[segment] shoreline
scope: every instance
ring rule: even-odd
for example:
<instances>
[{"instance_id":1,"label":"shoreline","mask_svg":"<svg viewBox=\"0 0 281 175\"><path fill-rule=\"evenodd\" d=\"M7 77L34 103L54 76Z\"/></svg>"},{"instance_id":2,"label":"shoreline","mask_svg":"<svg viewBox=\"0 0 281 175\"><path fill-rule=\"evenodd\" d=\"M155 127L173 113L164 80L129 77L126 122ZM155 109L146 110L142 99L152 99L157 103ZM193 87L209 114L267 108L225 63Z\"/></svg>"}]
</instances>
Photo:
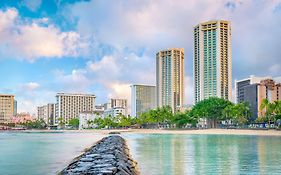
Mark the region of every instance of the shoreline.
<instances>
[{"instance_id":1,"label":"shoreline","mask_svg":"<svg viewBox=\"0 0 281 175\"><path fill-rule=\"evenodd\" d=\"M5 130L0 132L15 132L32 133L36 133L40 132L45 133L62 133L66 132L83 133L95 133L103 135L108 135L112 132L118 132L122 134L124 133L141 134L178 134L183 135L181 134L188 135L242 135L263 136L281 136L281 131L279 130L261 130L239 129L215 129L187 130L182 129L182 130L178 129L173 130L161 129L114 129L106 130L90 129L88 130L31 130L11 131Z\"/></svg>"}]
</instances>

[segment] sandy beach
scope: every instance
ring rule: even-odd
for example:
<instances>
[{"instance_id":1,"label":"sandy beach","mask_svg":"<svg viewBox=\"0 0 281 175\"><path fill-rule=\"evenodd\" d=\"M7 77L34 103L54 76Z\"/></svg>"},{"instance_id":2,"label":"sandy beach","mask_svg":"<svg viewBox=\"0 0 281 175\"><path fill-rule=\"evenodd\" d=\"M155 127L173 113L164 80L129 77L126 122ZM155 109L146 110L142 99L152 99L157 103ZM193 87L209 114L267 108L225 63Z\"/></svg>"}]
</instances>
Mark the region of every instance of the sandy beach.
<instances>
[{"instance_id":1,"label":"sandy beach","mask_svg":"<svg viewBox=\"0 0 281 175\"><path fill-rule=\"evenodd\" d=\"M213 135L247 135L268 136L281 136L281 131L275 130L257 130L237 129L210 129L190 130L177 130L157 129L115 129L109 130L101 129L103 130L94 129L90 129L88 130L35 130L15 131L11 131L14 132L51 132L49 133L56 132L86 132L84 133L93 132L98 134L102 134L107 135L112 132L128 133L149 134L199 134L208 135L206 134ZM10 131L5 131L8 132Z\"/></svg>"},{"instance_id":2,"label":"sandy beach","mask_svg":"<svg viewBox=\"0 0 281 175\"><path fill-rule=\"evenodd\" d=\"M108 134L111 132L130 133L150 134L198 134L225 135L249 135L268 136L281 136L281 131L273 130L252 130L232 129L214 129L194 130L174 130L156 129L124 129L120 130L84 130L80 132L97 132L103 134Z\"/></svg>"}]
</instances>

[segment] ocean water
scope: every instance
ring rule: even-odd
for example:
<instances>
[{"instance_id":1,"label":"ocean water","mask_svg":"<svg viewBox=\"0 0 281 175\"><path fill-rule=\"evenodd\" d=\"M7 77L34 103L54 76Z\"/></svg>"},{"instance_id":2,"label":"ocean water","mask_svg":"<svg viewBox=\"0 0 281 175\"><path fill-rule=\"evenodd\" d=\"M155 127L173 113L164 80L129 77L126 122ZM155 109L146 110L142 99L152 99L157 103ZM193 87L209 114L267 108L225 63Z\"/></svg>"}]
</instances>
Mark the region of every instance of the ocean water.
<instances>
[{"instance_id":1,"label":"ocean water","mask_svg":"<svg viewBox=\"0 0 281 175\"><path fill-rule=\"evenodd\" d=\"M140 134L126 133L121 135L126 138L133 157L138 163L142 175L162 175L208 174L281 174L281 137L261 136L246 136L224 135L185 135L163 134ZM55 174L61 170L75 157L81 154L86 147L89 147L104 136L98 134L86 132L84 133L71 132L55 133L37 133L5 132L0 134L0 175L15 175L19 174L30 175L36 175Z\"/></svg>"},{"instance_id":2,"label":"ocean water","mask_svg":"<svg viewBox=\"0 0 281 175\"><path fill-rule=\"evenodd\" d=\"M226 135L193 135L153 134L142 135L140 134L127 134L125 136L131 149L131 154L138 163L140 171L145 175L174 175L197 174L270 174L281 174L281 137L272 136L248 136Z\"/></svg>"},{"instance_id":3,"label":"ocean water","mask_svg":"<svg viewBox=\"0 0 281 175\"><path fill-rule=\"evenodd\" d=\"M71 162L73 158L78 156L83 153L83 151L93 145L96 141L100 140L103 136L98 134L92 133L83 133L71 132L67 132L49 133L35 132L30 133L22 132L4 132L0 133L0 175L42 175L55 174L67 166Z\"/></svg>"}]
</instances>

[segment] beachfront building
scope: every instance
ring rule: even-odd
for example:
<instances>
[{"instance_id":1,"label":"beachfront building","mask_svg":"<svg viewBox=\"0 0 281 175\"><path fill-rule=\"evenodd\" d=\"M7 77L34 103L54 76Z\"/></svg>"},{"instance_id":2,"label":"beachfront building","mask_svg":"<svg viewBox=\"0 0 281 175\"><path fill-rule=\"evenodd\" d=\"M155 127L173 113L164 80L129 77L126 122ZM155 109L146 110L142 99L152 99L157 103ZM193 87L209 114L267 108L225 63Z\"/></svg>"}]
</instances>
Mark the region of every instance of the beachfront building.
<instances>
[{"instance_id":1,"label":"beachfront building","mask_svg":"<svg viewBox=\"0 0 281 175\"><path fill-rule=\"evenodd\" d=\"M3 123L9 123L11 121L11 117L14 116L16 110L15 103L14 95L8 94L0 94L0 124Z\"/></svg>"},{"instance_id":2,"label":"beachfront building","mask_svg":"<svg viewBox=\"0 0 281 175\"><path fill-rule=\"evenodd\" d=\"M54 125L55 117L55 104L51 103L48 104L43 106L37 107L37 117L38 119L42 119L47 125Z\"/></svg>"},{"instance_id":3,"label":"beachfront building","mask_svg":"<svg viewBox=\"0 0 281 175\"><path fill-rule=\"evenodd\" d=\"M249 103L251 112L252 114L252 120L254 120L258 117L262 116L265 114L265 110L260 110L260 106L262 102L263 99L268 99L268 101L272 103L273 102L279 100L281 100L281 84L280 82L276 82L273 78L269 77L256 77L252 76L249 78L237 81L236 82L236 91L237 95L236 96L236 100L238 103L245 102ZM277 80L278 80L278 78L274 78Z\"/></svg>"},{"instance_id":4,"label":"beachfront building","mask_svg":"<svg viewBox=\"0 0 281 175\"><path fill-rule=\"evenodd\" d=\"M178 111L182 111L183 106L184 102L184 48L173 48L160 51L156 54L156 91L157 107L170 106L174 112Z\"/></svg>"},{"instance_id":5,"label":"beachfront building","mask_svg":"<svg viewBox=\"0 0 281 175\"><path fill-rule=\"evenodd\" d=\"M131 115L135 117L139 116L142 113L156 108L156 86L146 85L131 85Z\"/></svg>"},{"instance_id":6,"label":"beachfront building","mask_svg":"<svg viewBox=\"0 0 281 175\"><path fill-rule=\"evenodd\" d=\"M92 94L80 94L62 93L58 93L56 96L56 101L57 99L56 106L55 125L58 125L61 120L67 124L68 124L69 120L73 118L78 118L80 113L87 111L94 111L95 107L95 100L96 96Z\"/></svg>"},{"instance_id":7,"label":"beachfront building","mask_svg":"<svg viewBox=\"0 0 281 175\"><path fill-rule=\"evenodd\" d=\"M240 103L245 101L245 95L249 94L248 93L248 92L249 91L245 92L245 90L247 90L246 86L247 88L250 85L256 84L260 82L261 80L266 79L271 79L271 77L259 77L252 75L248 78L247 78L240 80L235 80L235 101L236 103ZM247 93L248 94L244 94L246 93Z\"/></svg>"},{"instance_id":8,"label":"beachfront building","mask_svg":"<svg viewBox=\"0 0 281 175\"><path fill-rule=\"evenodd\" d=\"M112 99L111 98L110 103L105 103L104 106L104 111L103 116L105 117L110 116L114 117L120 115L128 116L127 115L127 99Z\"/></svg>"},{"instance_id":9,"label":"beachfront building","mask_svg":"<svg viewBox=\"0 0 281 175\"><path fill-rule=\"evenodd\" d=\"M94 128L95 127L94 120L98 117L100 117L96 112L92 111L86 111L79 114L79 130L91 128Z\"/></svg>"},{"instance_id":10,"label":"beachfront building","mask_svg":"<svg viewBox=\"0 0 281 175\"><path fill-rule=\"evenodd\" d=\"M195 90L194 94L195 98L195 103L207 98L212 97L217 97L226 99L231 101L232 87L232 60L231 37L231 27L230 22L226 21L218 20L201 23L194 27L194 82Z\"/></svg>"},{"instance_id":11,"label":"beachfront building","mask_svg":"<svg viewBox=\"0 0 281 175\"><path fill-rule=\"evenodd\" d=\"M35 119L29 114L31 113L22 112L21 113L17 113L16 115L11 118L11 123L13 123L17 125L18 124L26 123L27 122L32 121Z\"/></svg>"},{"instance_id":12,"label":"beachfront building","mask_svg":"<svg viewBox=\"0 0 281 175\"><path fill-rule=\"evenodd\" d=\"M105 110L104 105L100 104L95 106L95 111L94 109L95 114L100 115L98 116L103 116L104 110Z\"/></svg>"}]
</instances>

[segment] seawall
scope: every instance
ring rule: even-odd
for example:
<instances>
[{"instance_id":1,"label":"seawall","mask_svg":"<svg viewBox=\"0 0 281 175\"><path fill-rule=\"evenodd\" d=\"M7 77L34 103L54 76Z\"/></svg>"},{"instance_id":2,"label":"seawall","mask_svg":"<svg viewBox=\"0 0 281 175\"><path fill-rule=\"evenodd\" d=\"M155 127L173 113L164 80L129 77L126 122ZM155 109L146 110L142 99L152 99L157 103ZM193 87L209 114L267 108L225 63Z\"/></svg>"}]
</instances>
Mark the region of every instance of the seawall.
<instances>
[{"instance_id":1,"label":"seawall","mask_svg":"<svg viewBox=\"0 0 281 175\"><path fill-rule=\"evenodd\" d=\"M72 163L71 163L62 171L58 174L65 175L95 175L139 175L137 167L137 163L130 156L128 147L125 140L121 136L117 135L112 135L102 139L82 155L74 159Z\"/></svg>"}]
</instances>

